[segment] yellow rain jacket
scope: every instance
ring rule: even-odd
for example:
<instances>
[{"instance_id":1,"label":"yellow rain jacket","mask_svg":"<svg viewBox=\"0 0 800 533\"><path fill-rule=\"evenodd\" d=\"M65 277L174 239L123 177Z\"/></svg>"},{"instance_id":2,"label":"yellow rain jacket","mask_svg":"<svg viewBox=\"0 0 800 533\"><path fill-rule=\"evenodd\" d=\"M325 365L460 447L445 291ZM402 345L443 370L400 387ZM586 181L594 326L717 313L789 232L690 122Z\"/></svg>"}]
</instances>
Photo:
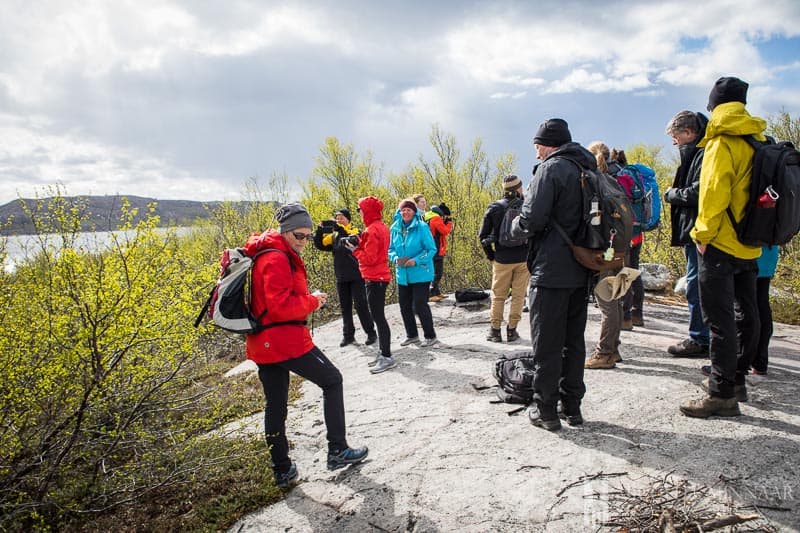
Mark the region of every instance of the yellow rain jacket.
<instances>
[{"instance_id":1,"label":"yellow rain jacket","mask_svg":"<svg viewBox=\"0 0 800 533\"><path fill-rule=\"evenodd\" d=\"M693 240L700 244L709 244L726 253L741 259L754 259L760 256L762 248L743 245L737 238L735 230L726 211L729 206L737 222L741 220L748 200L752 173L753 148L740 136L751 135L763 142L766 123L763 119L751 116L741 102L727 102L714 108L704 137L697 145L705 148L701 172L698 211L696 222L690 234Z\"/></svg>"}]
</instances>

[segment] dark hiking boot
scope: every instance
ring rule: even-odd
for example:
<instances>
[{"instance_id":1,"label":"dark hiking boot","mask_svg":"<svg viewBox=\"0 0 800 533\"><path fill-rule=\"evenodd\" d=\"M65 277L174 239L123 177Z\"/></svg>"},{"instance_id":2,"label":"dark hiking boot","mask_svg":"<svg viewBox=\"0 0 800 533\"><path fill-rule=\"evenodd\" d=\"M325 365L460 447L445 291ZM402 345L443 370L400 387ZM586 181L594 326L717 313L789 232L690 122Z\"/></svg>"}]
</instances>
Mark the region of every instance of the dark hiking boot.
<instances>
[{"instance_id":1,"label":"dark hiking boot","mask_svg":"<svg viewBox=\"0 0 800 533\"><path fill-rule=\"evenodd\" d=\"M623 319L620 329L624 331L631 331L634 329L634 325L631 319Z\"/></svg>"},{"instance_id":2,"label":"dark hiking boot","mask_svg":"<svg viewBox=\"0 0 800 533\"><path fill-rule=\"evenodd\" d=\"M532 425L551 431L555 431L560 430L562 426L557 414L553 414L554 416L549 417L543 414L539 406L535 403L527 408L527 415L529 420Z\"/></svg>"},{"instance_id":3,"label":"dark hiking boot","mask_svg":"<svg viewBox=\"0 0 800 533\"><path fill-rule=\"evenodd\" d=\"M644 325L644 321L642 315L632 315L631 320L633 326L643 327Z\"/></svg>"},{"instance_id":4,"label":"dark hiking boot","mask_svg":"<svg viewBox=\"0 0 800 533\"><path fill-rule=\"evenodd\" d=\"M518 340L520 337L518 333L516 328L507 327L507 342L512 342Z\"/></svg>"},{"instance_id":5,"label":"dark hiking boot","mask_svg":"<svg viewBox=\"0 0 800 533\"><path fill-rule=\"evenodd\" d=\"M328 470L334 470L345 467L345 466L362 462L368 455L368 447L354 448L349 447L337 452L328 452L327 465Z\"/></svg>"},{"instance_id":6,"label":"dark hiking boot","mask_svg":"<svg viewBox=\"0 0 800 533\"><path fill-rule=\"evenodd\" d=\"M294 462L291 462L289 469L285 472L281 472L273 471L274 475L275 483L278 488L284 489L288 488L295 483L298 478L298 471Z\"/></svg>"},{"instance_id":7,"label":"dark hiking boot","mask_svg":"<svg viewBox=\"0 0 800 533\"><path fill-rule=\"evenodd\" d=\"M351 337L343 337L343 338L340 342L339 346L342 347L355 343L355 339Z\"/></svg>"},{"instance_id":8,"label":"dark hiking boot","mask_svg":"<svg viewBox=\"0 0 800 533\"><path fill-rule=\"evenodd\" d=\"M736 398L721 398L709 396L693 400L689 400L685 401L680 404L680 411L686 416L698 418L707 418L711 416L723 416L727 417L740 416L741 412Z\"/></svg>"},{"instance_id":9,"label":"dark hiking boot","mask_svg":"<svg viewBox=\"0 0 800 533\"><path fill-rule=\"evenodd\" d=\"M370 333L369 333L365 342L365 345L371 345L375 343L378 339L377 334L374 332Z\"/></svg>"},{"instance_id":10,"label":"dark hiking boot","mask_svg":"<svg viewBox=\"0 0 800 533\"><path fill-rule=\"evenodd\" d=\"M742 402L743 403L748 402L748 396L747 391L746 384L734 384L734 394L738 402ZM705 378L701 383L701 387L707 392L709 392L709 378Z\"/></svg>"},{"instance_id":11,"label":"dark hiking boot","mask_svg":"<svg viewBox=\"0 0 800 533\"><path fill-rule=\"evenodd\" d=\"M676 357L704 357L708 355L708 346L699 344L691 339L687 339L677 344L670 346L667 351L672 355Z\"/></svg>"},{"instance_id":12,"label":"dark hiking boot","mask_svg":"<svg viewBox=\"0 0 800 533\"><path fill-rule=\"evenodd\" d=\"M502 342L501 331L500 329L490 328L490 331L486 338L487 341L496 342Z\"/></svg>"},{"instance_id":13,"label":"dark hiking boot","mask_svg":"<svg viewBox=\"0 0 800 533\"><path fill-rule=\"evenodd\" d=\"M568 425L573 426L582 425L584 421L579 407L572 406L564 407L562 403L560 406L559 404L558 414L559 418L566 421Z\"/></svg>"}]
</instances>

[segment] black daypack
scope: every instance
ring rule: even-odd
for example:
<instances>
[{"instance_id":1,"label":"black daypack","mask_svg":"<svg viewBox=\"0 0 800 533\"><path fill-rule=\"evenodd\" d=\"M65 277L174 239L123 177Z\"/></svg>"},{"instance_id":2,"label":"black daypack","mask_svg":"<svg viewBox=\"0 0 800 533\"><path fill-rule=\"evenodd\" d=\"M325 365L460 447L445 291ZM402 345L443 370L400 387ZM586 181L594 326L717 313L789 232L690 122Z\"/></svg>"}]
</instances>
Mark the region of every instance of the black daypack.
<instances>
[{"instance_id":1,"label":"black daypack","mask_svg":"<svg viewBox=\"0 0 800 533\"><path fill-rule=\"evenodd\" d=\"M496 360L493 373L498 384L497 395L502 402L529 405L533 399L533 385L534 363L531 352L522 353L506 353Z\"/></svg>"},{"instance_id":2,"label":"black daypack","mask_svg":"<svg viewBox=\"0 0 800 533\"><path fill-rule=\"evenodd\" d=\"M490 298L489 294L481 288L473 287L468 287L455 290L455 300L460 303L478 301Z\"/></svg>"},{"instance_id":3,"label":"black daypack","mask_svg":"<svg viewBox=\"0 0 800 533\"><path fill-rule=\"evenodd\" d=\"M498 233L498 244L505 247L515 247L527 245L528 239L528 235L512 236L512 227L514 219L520 215L521 209L523 202L521 198L515 198L510 201L506 197L497 203L505 208Z\"/></svg>"},{"instance_id":4,"label":"black daypack","mask_svg":"<svg viewBox=\"0 0 800 533\"><path fill-rule=\"evenodd\" d=\"M730 208L727 208L727 213L741 243L752 246L785 245L800 231L800 153L790 141L776 142L769 136L766 142L761 142L750 136L743 137L755 149L752 164L752 176L748 200L742 220L737 223Z\"/></svg>"},{"instance_id":5,"label":"black daypack","mask_svg":"<svg viewBox=\"0 0 800 533\"><path fill-rule=\"evenodd\" d=\"M614 177L594 170L584 168L574 160L564 158L577 166L580 170L582 217L575 239L571 239L559 224L552 222L553 226L570 246L577 261L585 267L594 271L603 271L616 269L624 266L625 257L629 249L633 230L633 211L626 193Z\"/></svg>"}]
</instances>

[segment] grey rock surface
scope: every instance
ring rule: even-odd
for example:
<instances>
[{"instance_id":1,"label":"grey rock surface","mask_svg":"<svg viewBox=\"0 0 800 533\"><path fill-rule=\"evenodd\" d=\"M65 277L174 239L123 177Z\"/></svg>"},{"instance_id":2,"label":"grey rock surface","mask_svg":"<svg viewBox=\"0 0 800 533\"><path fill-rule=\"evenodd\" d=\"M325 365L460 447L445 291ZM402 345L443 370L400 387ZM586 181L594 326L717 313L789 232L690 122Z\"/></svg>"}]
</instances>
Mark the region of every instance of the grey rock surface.
<instances>
[{"instance_id":1,"label":"grey rock surface","mask_svg":"<svg viewBox=\"0 0 800 533\"><path fill-rule=\"evenodd\" d=\"M644 289L648 291L663 291L672 287L672 278L668 269L665 265L654 263L640 263L639 268Z\"/></svg>"},{"instance_id":2,"label":"grey rock surface","mask_svg":"<svg viewBox=\"0 0 800 533\"><path fill-rule=\"evenodd\" d=\"M674 359L665 352L668 346L687 337L687 308L645 302L645 326L622 332L621 361L614 370L586 370L587 393L583 405L584 425L551 433L530 425L524 412L510 417L511 404L493 404L494 390L476 390L472 384L492 384L491 369L500 352L531 349L527 312L519 328L523 338L513 344L488 342L489 316L487 308L471 309L454 306L452 297L432 306L440 344L432 348L399 347L403 331L397 306L387 307L398 368L379 375L370 375L367 364L376 351L362 344L338 348L341 324L337 321L315 329L315 341L343 372L348 434L352 446L368 445L371 453L365 463L334 472L326 470L326 443L319 388L304 382L302 399L289 408L288 430L301 480L280 502L246 516L231 528L231 532L508 531L595 531L617 511L609 499L622 487L634 493L669 473L735 505L760 505L767 524L779 531L798 531L800 512L800 328L776 324L768 376L749 382L750 403L741 404L743 416L736 418L691 419L679 414L679 401L701 395L699 369L706 359ZM590 303L585 340L590 353L599 332L599 311ZM241 421L247 431L263 432L263 413Z\"/></svg>"}]
</instances>

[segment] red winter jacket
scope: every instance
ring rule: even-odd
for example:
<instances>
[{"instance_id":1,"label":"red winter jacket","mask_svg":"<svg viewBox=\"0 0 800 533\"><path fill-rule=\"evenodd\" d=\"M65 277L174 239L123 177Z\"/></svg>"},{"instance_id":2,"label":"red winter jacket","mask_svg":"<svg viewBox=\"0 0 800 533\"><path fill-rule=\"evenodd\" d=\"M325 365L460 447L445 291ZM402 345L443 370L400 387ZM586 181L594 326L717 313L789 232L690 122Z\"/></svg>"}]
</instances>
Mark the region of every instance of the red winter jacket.
<instances>
[{"instance_id":1,"label":"red winter jacket","mask_svg":"<svg viewBox=\"0 0 800 533\"><path fill-rule=\"evenodd\" d=\"M361 274L365 281L389 282L391 278L388 259L388 251L390 240L389 228L382 222L381 213L384 205L381 200L373 196L369 196L359 200L358 205L366 228L361 234L358 246L352 253L358 261Z\"/></svg>"},{"instance_id":2,"label":"red winter jacket","mask_svg":"<svg viewBox=\"0 0 800 533\"><path fill-rule=\"evenodd\" d=\"M295 321L303 321L318 307L318 300L308 292L306 271L302 259L288 244L281 234L274 230L270 230L262 234L252 234L243 248L249 254L264 248L274 248L285 253L270 252L261 255L256 259L252 272L252 311L254 316L259 316L266 308L268 312L261 321L264 325L276 322ZM265 329L258 333L246 335L246 355L248 359L260 364L280 362L302 356L311 350L314 346L308 327L300 324L287 324Z\"/></svg>"},{"instance_id":3,"label":"red winter jacket","mask_svg":"<svg viewBox=\"0 0 800 533\"><path fill-rule=\"evenodd\" d=\"M440 215L436 214L428 220L431 233L435 241L438 245L437 255L441 257L445 256L447 251L447 237L453 229L453 221L444 222L444 220Z\"/></svg>"}]
</instances>

